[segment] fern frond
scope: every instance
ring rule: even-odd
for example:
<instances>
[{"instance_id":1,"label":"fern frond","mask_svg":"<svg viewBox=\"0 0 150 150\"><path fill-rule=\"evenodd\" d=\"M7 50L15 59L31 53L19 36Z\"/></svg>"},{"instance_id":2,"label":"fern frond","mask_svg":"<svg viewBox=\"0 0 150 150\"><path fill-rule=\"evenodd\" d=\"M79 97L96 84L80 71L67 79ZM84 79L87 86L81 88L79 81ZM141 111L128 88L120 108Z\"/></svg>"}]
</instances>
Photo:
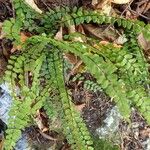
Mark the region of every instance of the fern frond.
<instances>
[{"instance_id":1,"label":"fern frond","mask_svg":"<svg viewBox=\"0 0 150 150\"><path fill-rule=\"evenodd\" d=\"M6 149L13 149L11 148L15 146L15 143L21 135L21 130L25 128L28 124L30 120L31 113L35 112L39 105L37 102L31 110L31 105L36 101L34 100L41 98L41 103L46 96L48 97L49 95L43 95L46 93L48 93L49 88L47 87L41 92L39 87L40 85L39 76L40 78L40 72L43 62L44 58L45 60L45 55L42 54L42 55L33 60L32 58L33 63L34 61L34 67L33 65L32 69L26 69L26 64L28 67L31 62L28 61L27 53L23 53L23 54L17 57L11 55L11 59L9 61L8 70L10 70L6 72L5 80L11 85L10 87L12 92L11 94L14 100L13 101L13 105L9 113L10 118L9 118L8 122L9 122L7 131L5 132L8 134L5 142L6 144ZM29 70L31 75L32 73L32 84L29 83L27 77L28 79L28 74ZM13 87L16 87L16 82L17 80L20 87L19 91L15 91ZM39 94L44 94L42 95L42 96Z\"/></svg>"},{"instance_id":2,"label":"fern frond","mask_svg":"<svg viewBox=\"0 0 150 150\"><path fill-rule=\"evenodd\" d=\"M116 72L118 69L108 58L103 55L101 56L97 54L93 54L89 52L89 46L87 47L82 43L71 43L55 41L52 39L50 39L50 42L54 45L55 45L64 49L64 51L69 51L75 54L81 58L87 67L87 68L97 80L97 81L109 96L113 98L120 109L120 112L121 110L123 116L128 120L130 115L131 110L130 107L131 104L130 103L134 104L141 100L141 96L142 97L144 93L145 96L142 99L142 100L144 104L144 98L149 100L149 96L148 96L142 86L141 88L140 88L142 92L141 91L138 95L140 84L136 84L136 86L134 87L134 93L136 93L133 97L135 96L136 98L131 101L131 97L129 96L128 96L130 88L131 89L133 89L133 88L126 84L126 82L118 76L117 72ZM136 105L139 109L141 112L147 119L148 123L150 121L148 115L146 115L146 112L150 112L147 110L149 109L149 105L146 106L141 104L140 106ZM145 111L145 113L143 114L143 108ZM146 103L149 101L145 100L145 104ZM80 51L80 50L82 46L82 51ZM137 96L135 95L138 94Z\"/></svg>"},{"instance_id":3,"label":"fern frond","mask_svg":"<svg viewBox=\"0 0 150 150\"><path fill-rule=\"evenodd\" d=\"M37 14L21 0L14 0L13 2L16 13L16 18L4 22L3 29L9 39L22 46L22 51L18 54L10 57L5 75L5 80L10 86L12 92L13 104L9 114L10 116L8 126L6 141L6 149L11 150L15 145L15 143L21 135L21 131L27 126L38 109L44 106L47 112L52 112L55 106L59 109L56 104L56 100L57 98L62 107L62 122L65 134L69 142L72 146L72 149L91 150L93 149L93 143L89 133L83 120L78 112L76 112L73 104L69 96L65 85L63 53L70 52L81 58L84 63L86 68L96 79L98 83L88 83L94 91L101 87L116 103L125 119L129 121L129 117L131 112L131 107L134 106L138 108L142 115L146 118L148 123L150 124L150 97L148 92L149 78L148 65L142 51L137 42L135 36L142 32L147 39L150 39L150 34L149 25L145 25L144 22L128 20L124 18L116 18L111 16L107 16L98 12L81 8L77 8L71 9L67 7L59 7L44 14ZM71 40L77 35L67 35L64 41L58 41L52 38L54 34L58 30L60 26L67 27L71 25L77 25L90 22L98 24L109 24L124 28L128 36L128 41L124 44L122 48L116 48L113 44L103 45L91 38L84 36L81 38L86 38L88 43L74 42ZM20 39L20 31L24 30L34 31L37 35L27 39L23 45ZM15 87L19 87L19 91L15 91Z\"/></svg>"},{"instance_id":4,"label":"fern frond","mask_svg":"<svg viewBox=\"0 0 150 150\"><path fill-rule=\"evenodd\" d=\"M60 54L56 51L57 52L53 53L53 58L58 59L54 61L53 66L54 64L53 68L55 72L55 76L54 77L56 81L55 83L58 89L60 95L63 111L63 119L64 131L70 144L71 144L73 149L87 149L91 150L93 149L92 144L93 144L88 131L83 121L78 113L79 112L76 112L71 101L69 97L65 86L64 77L62 60L59 58L63 57L58 55Z\"/></svg>"},{"instance_id":5,"label":"fern frond","mask_svg":"<svg viewBox=\"0 0 150 150\"><path fill-rule=\"evenodd\" d=\"M86 80L84 84L84 88L91 91L95 92L100 91L102 91L102 89L99 84L96 83L90 80Z\"/></svg>"},{"instance_id":6,"label":"fern frond","mask_svg":"<svg viewBox=\"0 0 150 150\"><path fill-rule=\"evenodd\" d=\"M134 34L138 34L142 32L143 32L146 38L148 39L150 34L149 25L145 25L143 22L139 21L135 20L137 21L130 20L123 18L119 18L111 16L108 16L104 14L100 14L99 12L91 10L86 10L81 7L82 8L73 7L75 8L71 9L67 7L58 7L46 13L42 20L42 26L49 31L56 31L61 24L61 26L64 26L68 27L71 25L77 25L85 23L89 23L91 22L99 24L110 24L114 25L116 24L120 27L122 27L128 31L132 31ZM54 30L55 28L56 30ZM43 31L45 31L44 29Z\"/></svg>"}]
</instances>

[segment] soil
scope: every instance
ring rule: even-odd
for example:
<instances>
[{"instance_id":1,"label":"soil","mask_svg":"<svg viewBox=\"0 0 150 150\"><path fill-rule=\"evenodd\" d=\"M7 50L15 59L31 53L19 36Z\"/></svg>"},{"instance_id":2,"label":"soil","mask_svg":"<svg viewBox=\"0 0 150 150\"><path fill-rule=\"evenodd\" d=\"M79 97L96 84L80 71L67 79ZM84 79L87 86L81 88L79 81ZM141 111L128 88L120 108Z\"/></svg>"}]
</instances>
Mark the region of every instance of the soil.
<instances>
[{"instance_id":1,"label":"soil","mask_svg":"<svg viewBox=\"0 0 150 150\"><path fill-rule=\"evenodd\" d=\"M65 6L72 7L81 5L81 1L79 0L35 0L36 3L39 8L43 10L47 10L50 9L48 8L53 9L58 6L63 6L61 7Z\"/></svg>"},{"instance_id":2,"label":"soil","mask_svg":"<svg viewBox=\"0 0 150 150\"><path fill-rule=\"evenodd\" d=\"M0 0L0 22L2 22L6 19L11 18L9 17L13 17L13 13L12 6L10 2L10 0Z\"/></svg>"}]
</instances>

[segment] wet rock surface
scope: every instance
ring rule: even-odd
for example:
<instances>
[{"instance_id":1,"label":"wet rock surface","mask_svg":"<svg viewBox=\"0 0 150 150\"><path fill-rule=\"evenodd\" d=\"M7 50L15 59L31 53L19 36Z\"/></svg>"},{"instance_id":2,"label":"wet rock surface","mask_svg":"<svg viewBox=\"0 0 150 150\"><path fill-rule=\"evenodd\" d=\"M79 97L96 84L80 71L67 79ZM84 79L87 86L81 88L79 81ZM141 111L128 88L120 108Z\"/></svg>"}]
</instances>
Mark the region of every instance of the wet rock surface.
<instances>
[{"instance_id":1,"label":"wet rock surface","mask_svg":"<svg viewBox=\"0 0 150 150\"><path fill-rule=\"evenodd\" d=\"M8 112L10 108L12 103L12 99L9 93L11 91L8 90L8 86L6 84L2 84L1 86L0 84L0 120L1 118L3 122L7 123L8 118L9 116L8 117Z\"/></svg>"},{"instance_id":2,"label":"wet rock surface","mask_svg":"<svg viewBox=\"0 0 150 150\"><path fill-rule=\"evenodd\" d=\"M103 122L102 126L96 129L96 133L99 137L101 139L108 139L113 140L111 141L115 144L120 144L120 137L118 133L119 125L121 118L122 118L120 113L119 112L118 108L115 106L111 109L110 109L106 112L107 116L106 117L103 121Z\"/></svg>"}]
</instances>

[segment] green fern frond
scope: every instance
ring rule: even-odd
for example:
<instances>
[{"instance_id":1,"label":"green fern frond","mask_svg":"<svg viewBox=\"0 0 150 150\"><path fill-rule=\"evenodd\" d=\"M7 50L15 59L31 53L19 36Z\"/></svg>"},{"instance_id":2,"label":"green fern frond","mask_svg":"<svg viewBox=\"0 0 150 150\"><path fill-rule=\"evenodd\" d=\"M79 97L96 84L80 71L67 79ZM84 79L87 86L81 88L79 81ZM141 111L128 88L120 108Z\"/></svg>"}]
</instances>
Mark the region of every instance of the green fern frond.
<instances>
[{"instance_id":1,"label":"green fern frond","mask_svg":"<svg viewBox=\"0 0 150 150\"><path fill-rule=\"evenodd\" d=\"M63 67L62 60L62 56L58 56L60 55L56 52L53 53L53 58L58 59L53 62L54 65L55 77L54 77L56 81L55 83L58 88L59 93L60 95L63 111L64 114L63 117L64 131L73 149L85 149L91 150L93 149L92 145L93 143L91 139L88 131L83 121L78 113L79 112L76 112L71 101L69 97L65 86L64 77Z\"/></svg>"},{"instance_id":2,"label":"green fern frond","mask_svg":"<svg viewBox=\"0 0 150 150\"><path fill-rule=\"evenodd\" d=\"M96 79L98 83L89 83L91 89L95 91L101 87L116 103L125 119L129 121L129 117L131 112L131 107L134 106L138 108L142 115L146 118L148 123L150 124L150 98L148 90L149 90L149 78L148 65L142 51L137 42L136 37L141 31L147 39L150 39L150 34L149 25L145 25L144 22L128 20L124 18L116 18L111 16L107 16L98 12L81 8L77 8L71 9L67 7L59 7L44 14L37 14L21 0L14 0L13 2L16 13L16 18L4 22L3 29L9 39L22 46L22 51L18 54L10 57L4 79L10 86L12 92L13 102L9 115L10 116L8 126L6 141L5 143L6 149L10 150L14 147L16 142L21 135L21 131L27 126L38 109L44 107L48 113L49 117L55 106L57 110L58 108L55 100L57 99L62 108L62 121L64 132L73 149L81 150L94 149L92 140L84 122L79 113L75 109L68 94L65 84L64 70L63 53L70 52L81 58L85 65L87 71L91 73ZM124 28L128 36L128 41L120 48L116 48L113 44L103 45L98 43L95 39L80 35L66 35L63 42L53 39L54 34L58 30L60 26L64 27L68 27L71 25L77 25L90 22L98 24L109 24L118 26ZM23 45L20 40L20 31L24 30L34 31L37 35L27 39ZM86 38L88 43L73 42L74 36L79 36L83 39ZM20 87L18 91L15 90L16 87Z\"/></svg>"},{"instance_id":3,"label":"green fern frond","mask_svg":"<svg viewBox=\"0 0 150 150\"><path fill-rule=\"evenodd\" d=\"M91 47L90 46L86 47L87 46L82 43L76 42L75 43L71 43L55 41L53 39L49 39L52 44L57 46L65 51L69 51L75 54L81 58L85 64L89 72L91 72L93 76L97 79L97 81L109 96L113 98L120 109L120 112L121 110L123 116L128 120L130 115L131 110L130 107L131 104L130 103L134 104L141 100L141 98L143 95L142 93L144 92L145 97L148 99L149 99L149 97L143 87L139 84L135 83L137 85L134 87L134 91L137 95L138 94L134 100L131 101L130 97L128 96L129 92L129 90L133 89L133 86L129 87L123 79L119 79L122 77L120 76L118 76L117 72L118 68L106 57L105 59L104 55L101 56L97 54L93 54L89 52L91 50L87 49ZM140 106L136 105L147 120L148 122L150 121L148 115L147 117L146 112L148 112L149 106L145 107L145 103L142 107L142 103ZM139 95L138 93L139 91L139 87L141 87L141 91ZM143 109L145 109L145 113L143 114ZM143 104L144 102L144 100L142 97ZM82 46L82 51L80 51L80 50ZM140 95L141 93L141 96L137 96ZM135 96L134 94L133 98Z\"/></svg>"}]
</instances>

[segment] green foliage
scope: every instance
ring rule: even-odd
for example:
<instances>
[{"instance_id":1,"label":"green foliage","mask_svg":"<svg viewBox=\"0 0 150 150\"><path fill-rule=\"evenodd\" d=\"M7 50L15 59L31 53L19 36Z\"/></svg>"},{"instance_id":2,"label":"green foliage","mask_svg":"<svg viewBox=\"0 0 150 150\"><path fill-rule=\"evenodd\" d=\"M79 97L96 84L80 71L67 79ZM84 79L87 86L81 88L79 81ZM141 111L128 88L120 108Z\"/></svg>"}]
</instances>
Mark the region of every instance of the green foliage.
<instances>
[{"instance_id":1,"label":"green foliage","mask_svg":"<svg viewBox=\"0 0 150 150\"><path fill-rule=\"evenodd\" d=\"M84 88L91 91L96 92L98 91L102 91L102 88L100 87L101 86L96 83L90 80L86 80L84 84Z\"/></svg>"},{"instance_id":2,"label":"green foliage","mask_svg":"<svg viewBox=\"0 0 150 150\"><path fill-rule=\"evenodd\" d=\"M136 41L136 37L141 31L148 40L149 38L149 25L145 26L144 22L127 20L123 18L115 18L110 16L106 16L98 12L75 7L73 10L67 8L57 8L41 15L37 14L25 4L23 0L13 0L14 6L16 13L16 17L4 23L3 29L9 39L22 46L22 51L18 54L11 56L8 63L7 70L5 73L5 81L10 84L11 92L12 90L13 104L9 114L10 116L8 124L7 135L5 143L6 150L11 150L20 136L23 129L28 126L38 109L44 107L50 118L57 114L58 109L62 108L61 118L62 118L63 129L68 141L74 150L90 150L94 149L92 140L84 122L79 113L75 109L70 97L65 86L65 78L63 54L64 53L70 52L81 58L85 65L87 71L91 73L96 79L98 83L94 83L91 81L86 81L85 86L94 91L100 90L102 88L115 102L123 116L128 122L129 120L132 106L136 107L146 119L150 125L150 97L148 92L149 88L149 77L148 66L141 49ZM79 36L79 34L71 35L66 35L63 41L55 40L53 37L60 26L67 27L73 24L77 25L91 22L101 24L110 24L122 27L126 30L127 33L132 31L132 34L128 34L128 41L120 48L115 47L113 44L102 45L94 39L85 36L83 37L88 39L89 43L73 42L73 36ZM23 30L32 31L37 34L29 38L25 43L21 43L20 38L20 31ZM15 91L16 87L19 87L19 92Z\"/></svg>"},{"instance_id":3,"label":"green foliage","mask_svg":"<svg viewBox=\"0 0 150 150\"><path fill-rule=\"evenodd\" d=\"M59 50L57 55L57 51L56 50L56 55L54 51L53 54L53 58L55 58L53 69L55 72L55 76L52 78L57 81L54 83L57 87L59 89L59 93L62 105L63 111L63 118L64 132L65 132L73 149L81 149L85 150L87 149L91 150L93 149L92 146L93 143L86 127L86 126L78 113L79 112L76 112L71 102L68 94L65 87L64 78L63 65L62 60L62 56L59 56ZM57 65L57 69L56 67Z\"/></svg>"},{"instance_id":4,"label":"green foliage","mask_svg":"<svg viewBox=\"0 0 150 150\"><path fill-rule=\"evenodd\" d=\"M84 85L83 86L86 90L93 91L93 92L102 91L102 89L100 85L95 82L91 80L86 80L84 76L80 74L77 74L72 80L73 82L79 80L77 81L82 81Z\"/></svg>"},{"instance_id":5,"label":"green foliage","mask_svg":"<svg viewBox=\"0 0 150 150\"><path fill-rule=\"evenodd\" d=\"M113 146L111 142L100 139L97 137L93 137L94 145L94 149L97 150L101 150L99 149L106 150L119 150L119 147L117 146Z\"/></svg>"},{"instance_id":6,"label":"green foliage","mask_svg":"<svg viewBox=\"0 0 150 150\"><path fill-rule=\"evenodd\" d=\"M37 13L28 6L25 4L24 0L14 0L13 2L16 14L15 19L6 20L3 24L3 30L7 37L12 40L15 40L15 44L20 44L20 31L25 30L33 31L37 31L38 25L37 27L38 21L38 19L40 19L42 15Z\"/></svg>"},{"instance_id":7,"label":"green foliage","mask_svg":"<svg viewBox=\"0 0 150 150\"><path fill-rule=\"evenodd\" d=\"M146 39L150 40L150 24L148 24L147 26L146 24L145 31L144 29L143 33Z\"/></svg>"}]
</instances>

